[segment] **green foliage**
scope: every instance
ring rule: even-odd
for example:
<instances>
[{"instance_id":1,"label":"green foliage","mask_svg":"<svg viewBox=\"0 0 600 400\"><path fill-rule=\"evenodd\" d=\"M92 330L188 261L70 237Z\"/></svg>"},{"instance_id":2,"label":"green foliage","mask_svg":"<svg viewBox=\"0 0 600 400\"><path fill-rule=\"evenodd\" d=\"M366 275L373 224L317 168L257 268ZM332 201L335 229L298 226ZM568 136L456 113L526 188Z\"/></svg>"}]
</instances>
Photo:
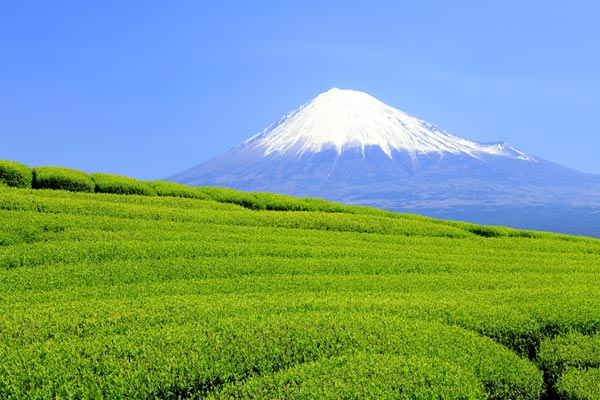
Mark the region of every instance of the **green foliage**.
<instances>
[{"instance_id":1,"label":"green foliage","mask_svg":"<svg viewBox=\"0 0 600 400\"><path fill-rule=\"evenodd\" d=\"M541 369L545 371L548 384L553 391L561 394L560 398L573 399L593 399L600 398L600 369L600 332L593 335L587 335L576 331L552 338L544 339L541 343L537 359ZM591 384L595 376L595 385Z\"/></svg>"},{"instance_id":2,"label":"green foliage","mask_svg":"<svg viewBox=\"0 0 600 400\"><path fill-rule=\"evenodd\" d=\"M286 211L316 211L332 213L339 212L359 213L357 208L350 207L320 199L306 198L296 198L289 196L278 194L259 192L255 192L253 193L248 193L248 195L255 197L263 204L267 210Z\"/></svg>"},{"instance_id":3,"label":"green foliage","mask_svg":"<svg viewBox=\"0 0 600 400\"><path fill-rule=\"evenodd\" d=\"M33 179L32 174L32 170L27 166L17 162L5 160L0 160L0 183L10 187L27 188L31 188Z\"/></svg>"},{"instance_id":4,"label":"green foliage","mask_svg":"<svg viewBox=\"0 0 600 400\"><path fill-rule=\"evenodd\" d=\"M89 175L95 183L95 192L102 193L124 194L129 195L142 195L151 196L156 195L156 190L151 185L146 182L141 181L128 177L118 175L102 173L93 173Z\"/></svg>"},{"instance_id":5,"label":"green foliage","mask_svg":"<svg viewBox=\"0 0 600 400\"><path fill-rule=\"evenodd\" d=\"M0 190L0 398L389 398L540 399L544 390L569 398L592 398L597 371L598 340L600 329L600 240L492 227L495 236L477 234L477 226L315 200L214 188L190 188L166 182L151 183L160 196L144 196L7 189Z\"/></svg>"},{"instance_id":6,"label":"green foliage","mask_svg":"<svg viewBox=\"0 0 600 400\"><path fill-rule=\"evenodd\" d=\"M585 369L569 368L560 378L557 384L557 392L560 399L569 400L595 400L600 399L600 369L596 368L590 369Z\"/></svg>"},{"instance_id":7,"label":"green foliage","mask_svg":"<svg viewBox=\"0 0 600 400\"><path fill-rule=\"evenodd\" d=\"M266 204L265 200L256 194L244 192L222 187L200 187L199 189L209 197L209 198L219 202L236 204L252 210L266 210Z\"/></svg>"},{"instance_id":8,"label":"green foliage","mask_svg":"<svg viewBox=\"0 0 600 400\"><path fill-rule=\"evenodd\" d=\"M253 210L288 211L316 211L330 213L342 213L392 217L398 215L393 213L376 209L370 207L350 206L315 198L296 198L280 194L261 192L245 192L223 187L202 187L192 188L182 185L172 184L179 186L183 186L197 194L196 190L205 194L205 197L219 202L236 204L248 209ZM414 216L414 217L433 220L425 217ZM195 196L179 196L182 197L197 197Z\"/></svg>"},{"instance_id":9,"label":"green foliage","mask_svg":"<svg viewBox=\"0 0 600 400\"><path fill-rule=\"evenodd\" d=\"M258 377L227 386L209 398L225 398L254 399L258 398L359 399L393 398L402 399L470 399L479 400L487 397L482 386L468 369L463 369L453 364L442 361L436 358L408 357L386 354L359 353L354 355L347 355L329 358L319 361L306 363L268 375Z\"/></svg>"},{"instance_id":10,"label":"green foliage","mask_svg":"<svg viewBox=\"0 0 600 400\"><path fill-rule=\"evenodd\" d=\"M473 233L480 236L485 237L497 237L502 236L502 233L497 229L493 227L485 226L475 226L477 227L472 227L468 230Z\"/></svg>"},{"instance_id":11,"label":"green foliage","mask_svg":"<svg viewBox=\"0 0 600 400\"><path fill-rule=\"evenodd\" d=\"M50 166L41 166L33 168L33 188L38 189L48 189L63 190L75 192L93 192L95 185L91 178L85 173L80 171L62 167Z\"/></svg>"},{"instance_id":12,"label":"green foliage","mask_svg":"<svg viewBox=\"0 0 600 400\"><path fill-rule=\"evenodd\" d=\"M185 185L171 182L163 181L154 181L149 183L156 191L158 196L166 196L188 198L207 200L212 198L199 188L192 187Z\"/></svg>"}]
</instances>

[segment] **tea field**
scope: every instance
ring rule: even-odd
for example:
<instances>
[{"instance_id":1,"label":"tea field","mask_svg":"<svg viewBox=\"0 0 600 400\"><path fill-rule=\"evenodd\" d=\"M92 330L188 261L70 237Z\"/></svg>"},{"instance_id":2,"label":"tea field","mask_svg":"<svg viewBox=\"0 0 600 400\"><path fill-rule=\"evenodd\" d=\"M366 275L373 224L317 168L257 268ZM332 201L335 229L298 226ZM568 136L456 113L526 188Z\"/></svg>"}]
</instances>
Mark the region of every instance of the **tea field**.
<instances>
[{"instance_id":1,"label":"tea field","mask_svg":"<svg viewBox=\"0 0 600 400\"><path fill-rule=\"evenodd\" d=\"M92 175L79 192L0 186L0 399L115 399L279 398L520 399L600 399L600 240L451 222L311 200L207 188L194 189L157 181L136 194L119 189L109 193L97 189L115 187L109 175Z\"/></svg>"}]
</instances>

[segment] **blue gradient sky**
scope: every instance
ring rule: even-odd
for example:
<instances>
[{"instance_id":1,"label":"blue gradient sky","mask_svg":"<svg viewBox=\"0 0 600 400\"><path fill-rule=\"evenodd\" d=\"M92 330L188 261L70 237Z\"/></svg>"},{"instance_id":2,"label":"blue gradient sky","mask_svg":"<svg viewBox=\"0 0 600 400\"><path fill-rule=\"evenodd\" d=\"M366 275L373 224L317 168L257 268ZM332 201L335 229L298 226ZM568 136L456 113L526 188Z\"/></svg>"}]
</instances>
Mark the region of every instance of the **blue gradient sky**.
<instances>
[{"instance_id":1,"label":"blue gradient sky","mask_svg":"<svg viewBox=\"0 0 600 400\"><path fill-rule=\"evenodd\" d=\"M90 172L103 171L147 179L162 178L218 155L266 127L281 116L332 87L364 91L397 108L435 124L455 134L481 142L506 141L527 152L582 171L600 174L600 130L596 121L600 110L600 26L597 22L600 6L595 1L355 1L239 1L235 2L183 1L21 1L0 1L0 159L11 159L30 165L61 165Z\"/></svg>"}]
</instances>

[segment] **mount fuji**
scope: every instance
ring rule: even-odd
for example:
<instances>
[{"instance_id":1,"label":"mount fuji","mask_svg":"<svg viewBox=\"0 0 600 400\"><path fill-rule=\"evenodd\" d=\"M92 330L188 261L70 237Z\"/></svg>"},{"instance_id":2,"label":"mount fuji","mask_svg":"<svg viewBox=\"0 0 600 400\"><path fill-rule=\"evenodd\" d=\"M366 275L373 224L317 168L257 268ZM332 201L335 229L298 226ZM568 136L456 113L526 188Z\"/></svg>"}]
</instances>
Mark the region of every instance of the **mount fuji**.
<instances>
[{"instance_id":1,"label":"mount fuji","mask_svg":"<svg viewBox=\"0 0 600 400\"><path fill-rule=\"evenodd\" d=\"M318 197L343 203L368 205L395 211L417 213L442 218L594 236L600 236L600 176L582 173L533 156L506 143L480 143L455 136L432 124L409 115L385 104L363 92L334 88L320 95L244 142L220 156L173 176L169 180L196 186L223 186L246 191L267 191L302 197Z\"/></svg>"}]
</instances>

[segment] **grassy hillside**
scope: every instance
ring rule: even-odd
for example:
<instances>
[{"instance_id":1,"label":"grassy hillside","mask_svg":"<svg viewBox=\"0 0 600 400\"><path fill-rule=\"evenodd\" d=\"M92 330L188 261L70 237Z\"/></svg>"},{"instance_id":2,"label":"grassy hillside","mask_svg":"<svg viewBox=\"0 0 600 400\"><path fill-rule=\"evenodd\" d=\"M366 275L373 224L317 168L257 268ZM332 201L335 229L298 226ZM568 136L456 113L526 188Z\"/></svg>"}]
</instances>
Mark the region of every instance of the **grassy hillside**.
<instances>
[{"instance_id":1,"label":"grassy hillside","mask_svg":"<svg viewBox=\"0 0 600 400\"><path fill-rule=\"evenodd\" d=\"M0 187L0 398L291 398L600 399L600 240L456 223L325 202L211 188L193 189L166 183L147 183L149 196ZM140 186L125 180L129 191L117 190L119 177L92 176L115 193L131 193Z\"/></svg>"}]
</instances>

